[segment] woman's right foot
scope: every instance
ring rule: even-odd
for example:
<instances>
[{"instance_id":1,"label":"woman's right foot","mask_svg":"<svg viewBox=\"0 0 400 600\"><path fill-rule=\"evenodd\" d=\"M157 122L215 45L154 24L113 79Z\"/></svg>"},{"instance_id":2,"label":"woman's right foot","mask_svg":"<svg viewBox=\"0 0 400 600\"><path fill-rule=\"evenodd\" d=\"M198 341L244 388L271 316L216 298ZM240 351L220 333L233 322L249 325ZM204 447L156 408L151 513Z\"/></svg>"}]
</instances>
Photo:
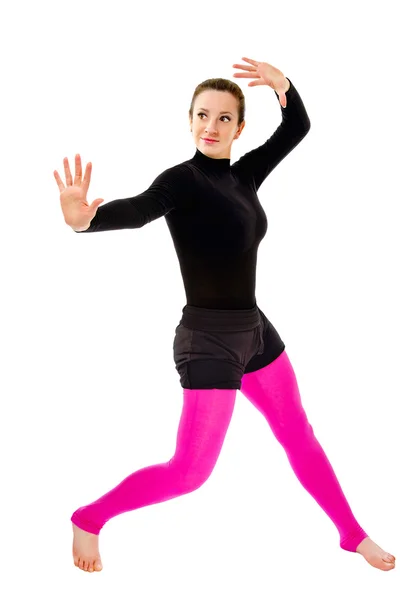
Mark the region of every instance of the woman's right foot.
<instances>
[{"instance_id":1,"label":"woman's right foot","mask_svg":"<svg viewBox=\"0 0 400 600\"><path fill-rule=\"evenodd\" d=\"M99 536L82 530L72 523L74 537L73 542L73 556L75 565L82 570L90 572L99 571L103 570L99 551Z\"/></svg>"}]
</instances>

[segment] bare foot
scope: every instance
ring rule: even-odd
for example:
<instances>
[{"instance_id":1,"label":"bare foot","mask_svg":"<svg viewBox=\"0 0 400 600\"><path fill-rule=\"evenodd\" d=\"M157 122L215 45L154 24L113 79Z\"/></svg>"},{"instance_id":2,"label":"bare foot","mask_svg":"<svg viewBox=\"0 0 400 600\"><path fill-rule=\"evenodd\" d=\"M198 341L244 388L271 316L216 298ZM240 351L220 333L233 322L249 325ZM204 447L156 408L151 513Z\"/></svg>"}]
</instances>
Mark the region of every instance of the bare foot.
<instances>
[{"instance_id":1,"label":"bare foot","mask_svg":"<svg viewBox=\"0 0 400 600\"><path fill-rule=\"evenodd\" d=\"M396 560L394 556L386 552L368 537L367 537L357 546L356 552L360 553L367 561L372 566L381 570L386 571L392 570L395 566L395 560Z\"/></svg>"},{"instance_id":2,"label":"bare foot","mask_svg":"<svg viewBox=\"0 0 400 600\"><path fill-rule=\"evenodd\" d=\"M99 536L82 530L72 523L74 536L73 543L73 552L74 564L82 570L92 572L102 570L102 566L99 551L99 543L98 545Z\"/></svg>"}]
</instances>

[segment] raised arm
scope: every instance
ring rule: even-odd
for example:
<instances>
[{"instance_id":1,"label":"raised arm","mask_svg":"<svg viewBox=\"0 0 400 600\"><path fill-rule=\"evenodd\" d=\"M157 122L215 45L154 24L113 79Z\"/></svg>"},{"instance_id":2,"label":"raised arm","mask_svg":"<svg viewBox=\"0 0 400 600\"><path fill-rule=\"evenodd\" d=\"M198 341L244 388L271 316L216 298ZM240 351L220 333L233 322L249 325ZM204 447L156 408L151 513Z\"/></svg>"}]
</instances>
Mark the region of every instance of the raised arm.
<instances>
[{"instance_id":1,"label":"raised arm","mask_svg":"<svg viewBox=\"0 0 400 600\"><path fill-rule=\"evenodd\" d=\"M255 188L257 191L265 179L272 171L299 143L307 134L310 129L310 120L300 96L293 84L291 80L287 78L290 84L290 86L286 93L287 104L285 109L280 105L282 117L282 122L273 134L265 143L242 156L239 160L232 165L232 169L236 172L239 177L254 181ZM279 95L274 90L274 92L279 102Z\"/></svg>"}]
</instances>

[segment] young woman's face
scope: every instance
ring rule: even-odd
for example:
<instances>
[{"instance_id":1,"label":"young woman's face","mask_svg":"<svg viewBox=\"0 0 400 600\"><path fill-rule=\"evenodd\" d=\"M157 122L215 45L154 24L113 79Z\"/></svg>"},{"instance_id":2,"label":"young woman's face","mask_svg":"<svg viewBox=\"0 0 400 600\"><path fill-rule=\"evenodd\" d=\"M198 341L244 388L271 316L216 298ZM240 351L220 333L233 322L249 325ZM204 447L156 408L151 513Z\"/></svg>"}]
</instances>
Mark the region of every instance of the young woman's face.
<instances>
[{"instance_id":1,"label":"young woman's face","mask_svg":"<svg viewBox=\"0 0 400 600\"><path fill-rule=\"evenodd\" d=\"M193 136L196 146L202 153L214 158L230 158L231 147L233 140L238 138L245 124L244 122L238 128L238 111L237 100L231 93L222 91L211 90L207 90L198 95L195 101L193 113L193 120L189 119ZM212 143L207 143L206 137L216 141Z\"/></svg>"}]
</instances>

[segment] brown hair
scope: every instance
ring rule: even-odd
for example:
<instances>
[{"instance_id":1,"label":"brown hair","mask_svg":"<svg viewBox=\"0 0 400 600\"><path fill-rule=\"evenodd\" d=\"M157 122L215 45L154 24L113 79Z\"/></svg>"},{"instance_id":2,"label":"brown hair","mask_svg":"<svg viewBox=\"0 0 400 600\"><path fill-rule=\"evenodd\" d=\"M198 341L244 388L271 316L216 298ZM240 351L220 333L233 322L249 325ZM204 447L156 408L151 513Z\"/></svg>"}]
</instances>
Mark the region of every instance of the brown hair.
<instances>
[{"instance_id":1,"label":"brown hair","mask_svg":"<svg viewBox=\"0 0 400 600\"><path fill-rule=\"evenodd\" d=\"M195 101L199 94L207 90L225 91L230 93L238 100L238 125L241 125L245 117L245 97L240 87L235 83L229 80L221 78L211 78L213 79L208 79L199 84L195 89L189 111L189 116L193 121L193 113Z\"/></svg>"}]
</instances>

